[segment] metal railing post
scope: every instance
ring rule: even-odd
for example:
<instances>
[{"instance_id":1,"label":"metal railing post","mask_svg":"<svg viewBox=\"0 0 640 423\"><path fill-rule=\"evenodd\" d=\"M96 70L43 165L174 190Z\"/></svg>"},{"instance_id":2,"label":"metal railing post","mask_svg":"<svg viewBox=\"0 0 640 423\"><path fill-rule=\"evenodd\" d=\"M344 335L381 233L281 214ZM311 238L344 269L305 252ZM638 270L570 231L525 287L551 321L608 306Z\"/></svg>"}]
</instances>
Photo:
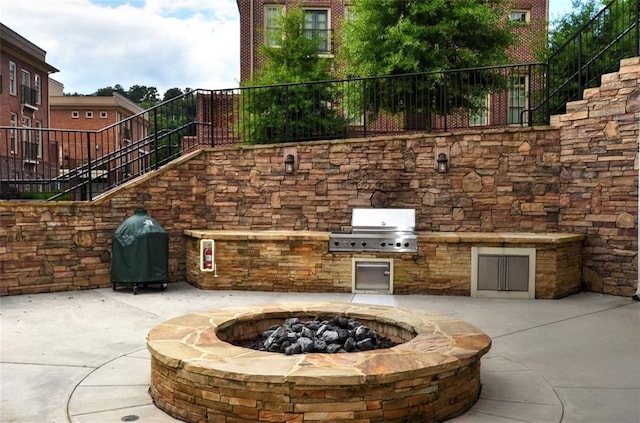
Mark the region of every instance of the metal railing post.
<instances>
[{"instance_id":1,"label":"metal railing post","mask_svg":"<svg viewBox=\"0 0 640 423\"><path fill-rule=\"evenodd\" d=\"M88 184L87 192L87 196L88 196L87 200L92 200L92 169L91 146L91 133L87 132L86 140L87 152L87 186Z\"/></svg>"},{"instance_id":2,"label":"metal railing post","mask_svg":"<svg viewBox=\"0 0 640 423\"><path fill-rule=\"evenodd\" d=\"M636 54L640 56L640 1L636 0L635 5L635 48Z\"/></svg>"},{"instance_id":3,"label":"metal railing post","mask_svg":"<svg viewBox=\"0 0 640 423\"><path fill-rule=\"evenodd\" d=\"M210 144L211 148L215 146L215 114L214 116L215 110L215 103L214 105L215 97L215 91L209 91L210 99L210 122L209 127L211 140ZM197 118L195 123L196 127L201 123L197 122ZM203 92L202 98L206 98L206 96ZM198 97L196 94L196 104L198 104L197 97ZM222 97L222 94L219 95Z\"/></svg>"},{"instance_id":4,"label":"metal railing post","mask_svg":"<svg viewBox=\"0 0 640 423\"><path fill-rule=\"evenodd\" d=\"M448 112L449 114L448 107L448 100L447 81L447 77L445 73L445 75L443 87L443 103L444 127L444 131L448 131ZM430 125L430 131L432 125Z\"/></svg>"},{"instance_id":5,"label":"metal railing post","mask_svg":"<svg viewBox=\"0 0 640 423\"><path fill-rule=\"evenodd\" d=\"M368 116L367 109L367 105L366 84L367 80L363 78L362 83L362 99L363 127L363 137L367 138L367 132L368 124L367 117Z\"/></svg>"},{"instance_id":6,"label":"metal railing post","mask_svg":"<svg viewBox=\"0 0 640 423\"><path fill-rule=\"evenodd\" d=\"M158 119L157 112L158 108L156 107L153 111L154 124L153 127L154 134L153 135L153 142L152 146L153 150L153 155L155 158L153 168L155 170L157 170L159 166L158 162L159 162L158 139L158 132L159 134L158 125Z\"/></svg>"},{"instance_id":7,"label":"metal railing post","mask_svg":"<svg viewBox=\"0 0 640 423\"><path fill-rule=\"evenodd\" d=\"M583 70L582 67L582 53L583 55L582 46L582 32L579 32L578 35L578 67L577 65L578 70L577 74L578 82L578 94L579 98L582 98L583 89L582 84L582 74Z\"/></svg>"}]
</instances>

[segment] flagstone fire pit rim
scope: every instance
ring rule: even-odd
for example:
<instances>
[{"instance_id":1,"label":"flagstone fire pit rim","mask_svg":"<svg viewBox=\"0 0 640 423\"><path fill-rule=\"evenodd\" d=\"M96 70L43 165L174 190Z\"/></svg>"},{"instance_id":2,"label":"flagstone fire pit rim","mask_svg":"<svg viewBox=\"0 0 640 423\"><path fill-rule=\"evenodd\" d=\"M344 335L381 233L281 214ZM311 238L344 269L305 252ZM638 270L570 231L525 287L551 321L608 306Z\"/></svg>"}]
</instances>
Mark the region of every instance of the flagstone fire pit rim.
<instances>
[{"instance_id":1,"label":"flagstone fire pit rim","mask_svg":"<svg viewBox=\"0 0 640 423\"><path fill-rule=\"evenodd\" d=\"M383 383L404 380L409 373L414 377L434 375L466 365L467 360L477 360L490 349L491 341L488 336L470 324L444 315L420 312L394 307L349 303L284 303L276 304L221 308L178 317L158 325L149 332L147 345L153 359L170 366L182 368L189 373L240 381L252 380L258 382L321 385L327 383L328 378L343 385L356 385L369 382ZM329 315L334 314L354 318L365 323L372 321L398 328L406 334L411 333L413 338L391 348L359 352L334 354L316 353L292 355L260 351L234 345L220 338L219 331L261 318L301 315L309 316L315 314Z\"/></svg>"}]
</instances>

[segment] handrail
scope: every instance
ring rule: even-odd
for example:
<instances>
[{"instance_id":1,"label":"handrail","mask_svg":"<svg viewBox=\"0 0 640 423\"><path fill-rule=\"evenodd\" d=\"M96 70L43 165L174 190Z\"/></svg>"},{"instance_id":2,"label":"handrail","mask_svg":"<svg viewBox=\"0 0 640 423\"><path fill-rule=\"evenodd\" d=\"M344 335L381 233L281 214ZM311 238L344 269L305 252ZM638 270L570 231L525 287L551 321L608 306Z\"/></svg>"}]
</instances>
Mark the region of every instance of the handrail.
<instances>
[{"instance_id":1,"label":"handrail","mask_svg":"<svg viewBox=\"0 0 640 423\"><path fill-rule=\"evenodd\" d=\"M56 191L49 199L58 199L70 193L78 200L87 200L132 178L158 168L169 160L194 149L240 143L273 143L419 132L451 131L460 129L548 124L550 114L558 112L556 106L581 97L583 89L594 84L596 78L618 65L621 58L640 55L639 22L640 0L613 0L544 63L534 63L343 79L255 86L218 90L190 90L97 131L68 130L44 128L0 127L0 167L0 196L8 189ZM605 28L610 23L601 21L612 14L628 12L632 15L630 22L611 34L598 45L599 49L587 55L582 40L593 36L597 28ZM577 43L580 47L576 58L573 49Z\"/></svg>"}]
</instances>

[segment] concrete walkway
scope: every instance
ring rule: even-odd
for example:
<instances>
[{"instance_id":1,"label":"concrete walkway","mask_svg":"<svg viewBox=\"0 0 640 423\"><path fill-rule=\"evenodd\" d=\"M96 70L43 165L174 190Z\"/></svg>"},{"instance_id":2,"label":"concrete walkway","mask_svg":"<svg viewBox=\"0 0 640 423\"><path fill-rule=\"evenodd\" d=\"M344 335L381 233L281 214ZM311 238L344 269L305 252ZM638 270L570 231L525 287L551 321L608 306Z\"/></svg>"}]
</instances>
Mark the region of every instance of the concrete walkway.
<instances>
[{"instance_id":1,"label":"concrete walkway","mask_svg":"<svg viewBox=\"0 0 640 423\"><path fill-rule=\"evenodd\" d=\"M0 298L0 422L41 423L101 423L129 421L160 423L176 421L155 407L147 393L149 381L149 356L145 347L145 336L151 328L167 319L194 312L228 306L293 301L336 301L387 305L450 315L473 324L493 338L492 350L482 359L482 397L468 413L451 421L457 423L545 423L630 423L640 421L640 303L627 298L585 293L558 300L512 300L474 299L466 297L272 293L229 291L201 291L184 283L169 284L168 290L141 289L135 297L130 290L105 289Z\"/></svg>"}]
</instances>

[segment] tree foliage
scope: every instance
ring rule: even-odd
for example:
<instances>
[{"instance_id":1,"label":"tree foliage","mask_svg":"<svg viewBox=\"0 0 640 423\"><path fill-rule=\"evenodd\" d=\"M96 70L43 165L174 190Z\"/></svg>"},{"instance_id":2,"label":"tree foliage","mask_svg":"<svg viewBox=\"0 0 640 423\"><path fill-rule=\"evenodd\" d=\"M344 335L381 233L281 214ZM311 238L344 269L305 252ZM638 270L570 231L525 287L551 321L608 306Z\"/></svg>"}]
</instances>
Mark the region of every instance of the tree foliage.
<instances>
[{"instance_id":1,"label":"tree foliage","mask_svg":"<svg viewBox=\"0 0 640 423\"><path fill-rule=\"evenodd\" d=\"M346 76L361 76L396 75L416 73L432 73L425 78L404 78L399 84L397 79L379 80L375 83L364 87L365 102L376 107L374 111L411 111L445 113L457 107L471 108L486 91L496 85L503 86L504 82L498 75L476 75L451 82L442 71L495 65L508 63L507 50L514 38L508 22L504 19L506 2L502 0L489 0L485 1L467 0L452 1L446 0L421 1L417 0L354 0L354 18L344 25L341 61ZM447 90L446 98L435 94Z\"/></svg>"},{"instance_id":2,"label":"tree foliage","mask_svg":"<svg viewBox=\"0 0 640 423\"><path fill-rule=\"evenodd\" d=\"M506 51L513 39L509 26L504 20L503 0L478 1L474 0L460 0L455 2L444 0L421 1L373 0L355 0L354 5L355 18L345 24L345 40L343 48L347 62L345 67L348 73L360 76L374 76L437 71L503 64L507 63Z\"/></svg>"},{"instance_id":3,"label":"tree foliage","mask_svg":"<svg viewBox=\"0 0 640 423\"><path fill-rule=\"evenodd\" d=\"M287 8L286 13L279 20L279 46L262 46L260 51L266 58L255 78L245 84L242 97L243 109L241 128L244 140L250 143L269 143L295 140L326 139L340 136L346 128L344 121L331 106L333 95L330 84L319 82L312 84L306 82L330 80L332 76L330 72L330 59L318 55L318 50L321 40L318 35L308 33L303 30L304 10L298 5Z\"/></svg>"},{"instance_id":4,"label":"tree foliage","mask_svg":"<svg viewBox=\"0 0 640 423\"><path fill-rule=\"evenodd\" d=\"M160 95L156 87L135 84L128 89L125 89L121 84L117 84L114 86L109 86L98 89L91 95L96 96L112 96L114 92L117 92L136 104L145 109L149 108L157 104L161 101L165 101L191 91L191 88L181 89L176 87L168 89L161 100Z\"/></svg>"}]
</instances>

